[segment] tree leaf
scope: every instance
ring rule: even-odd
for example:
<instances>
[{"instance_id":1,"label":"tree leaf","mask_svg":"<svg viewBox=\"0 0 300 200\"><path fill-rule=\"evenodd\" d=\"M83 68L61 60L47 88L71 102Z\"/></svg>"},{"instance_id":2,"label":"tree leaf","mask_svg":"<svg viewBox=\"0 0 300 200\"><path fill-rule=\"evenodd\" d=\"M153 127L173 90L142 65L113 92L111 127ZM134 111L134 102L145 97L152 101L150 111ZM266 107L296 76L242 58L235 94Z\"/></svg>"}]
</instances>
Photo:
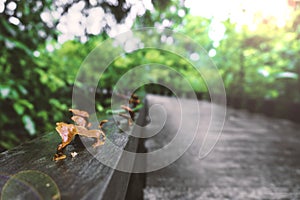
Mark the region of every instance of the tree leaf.
<instances>
[{"instance_id":1,"label":"tree leaf","mask_svg":"<svg viewBox=\"0 0 300 200\"><path fill-rule=\"evenodd\" d=\"M25 107L21 104L18 102L17 102L13 104L13 107L15 111L16 111L18 115L22 115L24 113L25 109Z\"/></svg>"}]
</instances>

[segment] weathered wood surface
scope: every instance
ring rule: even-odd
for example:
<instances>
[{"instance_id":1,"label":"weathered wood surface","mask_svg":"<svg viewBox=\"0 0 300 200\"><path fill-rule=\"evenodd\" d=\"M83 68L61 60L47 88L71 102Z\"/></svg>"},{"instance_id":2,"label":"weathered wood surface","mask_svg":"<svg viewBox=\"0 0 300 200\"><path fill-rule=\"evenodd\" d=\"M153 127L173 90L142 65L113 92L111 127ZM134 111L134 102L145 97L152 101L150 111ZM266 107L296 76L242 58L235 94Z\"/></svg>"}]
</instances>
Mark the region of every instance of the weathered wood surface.
<instances>
[{"instance_id":1,"label":"weathered wood surface","mask_svg":"<svg viewBox=\"0 0 300 200\"><path fill-rule=\"evenodd\" d=\"M163 169L146 174L146 187L144 190L144 198L149 200L156 199L172 200L176 199L183 200L192 200L197 199L202 200L236 199L281 199L283 200L290 199L299 200L300 198L300 125L286 120L271 118L258 114L249 113L243 110L232 109L228 108L226 118L225 125L219 141L212 152L208 156L203 159L198 158L201 141L203 137L198 137L193 145L175 162ZM180 115L178 112L176 99L158 96L149 96L148 101L149 107L155 104L159 104L163 106L170 117L167 121L162 131L153 137L146 140L145 146L149 152L159 149L171 142L179 125ZM186 122L181 127L188 137L194 131L189 125L188 121L194 121L197 114L196 105L199 103L201 112L206 113L201 116L199 134L202 135L207 131L206 127L210 120L210 112L211 104L203 101L199 102L189 100L182 100L187 106L185 111L189 114Z\"/></svg>"},{"instance_id":2,"label":"weathered wood surface","mask_svg":"<svg viewBox=\"0 0 300 200\"><path fill-rule=\"evenodd\" d=\"M270 118L257 114L253 114L240 110L228 109L225 126L222 135L213 152L204 159L198 159L199 145L203 137L197 137L195 141L179 159L167 167L151 173L144 174L130 174L117 171L102 164L79 143L73 143L67 148L66 154L75 151L79 154L74 158L69 157L64 160L56 162L52 161L56 146L60 142L60 138L55 131L33 141L24 144L12 150L0 154L0 192L11 176L21 171L34 170L49 175L57 185L62 199L141 199L142 195L147 199L242 199L300 199L300 139L299 135L300 125L285 120ZM149 152L159 149L171 142L178 127L179 114L176 106L176 99L156 96L148 96L149 107L155 104L159 104L166 108L168 119L161 132L146 140L145 146ZM109 135L109 139L116 144L133 152L145 152L142 148L143 140L134 139L119 131L111 121L103 128ZM198 114L195 108L196 101L183 100L187 106L185 111L190 115L184 122L183 131L187 134L191 134L189 126ZM200 102L201 118L199 132L204 133L209 122L211 104L207 102ZM144 123L147 108L140 113L138 124ZM152 113L154 118L160 119L159 113ZM110 154L99 147L99 153ZM20 200L26 194L20 193ZM33 195L31 199L40 199ZM147 130L151 132L151 126Z\"/></svg>"},{"instance_id":3,"label":"weathered wood surface","mask_svg":"<svg viewBox=\"0 0 300 200\"><path fill-rule=\"evenodd\" d=\"M42 137L26 143L11 150L0 154L0 193L7 182L13 175L23 171L32 170L43 173L51 177L56 184L59 190L60 199L124 199L126 195L131 174L117 171L100 163L94 156L90 154L78 138L69 145L66 149L67 158L65 160L53 161L52 158L56 151L57 144L59 144L61 140L59 136L56 132L51 132ZM122 149L125 148L135 152L139 143L137 138L130 137L126 134L120 131L115 122L109 121L103 128L107 135L107 139L114 143ZM19 192L17 187L15 193L19 193L18 196L21 199L35 199L37 196L28 196L28 192L19 190ZM105 149L100 146L95 150L104 155L105 153L109 159L109 149ZM69 154L74 151L79 154L73 158ZM143 112L137 123L142 123ZM90 139L92 145L94 139ZM121 158L121 153L117 158Z\"/></svg>"}]
</instances>

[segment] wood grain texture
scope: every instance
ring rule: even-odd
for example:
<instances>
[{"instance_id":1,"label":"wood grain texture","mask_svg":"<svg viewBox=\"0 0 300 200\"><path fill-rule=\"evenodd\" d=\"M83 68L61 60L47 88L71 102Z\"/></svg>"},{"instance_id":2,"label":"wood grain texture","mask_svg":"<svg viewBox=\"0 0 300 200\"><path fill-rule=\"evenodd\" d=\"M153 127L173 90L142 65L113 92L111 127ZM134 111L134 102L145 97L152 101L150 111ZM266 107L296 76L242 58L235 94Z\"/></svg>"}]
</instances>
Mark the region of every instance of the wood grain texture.
<instances>
[{"instance_id":1,"label":"wood grain texture","mask_svg":"<svg viewBox=\"0 0 300 200\"><path fill-rule=\"evenodd\" d=\"M53 161L52 158L56 151L56 146L61 140L59 136L56 132L51 132L41 137L10 150L0 154L0 192L9 178L16 173L26 170L34 170L46 174L52 178L59 188L61 199L124 199L127 191L127 187L130 179L131 174L117 171L104 165L100 162L87 150L78 137L68 146L65 151L67 158L63 160ZM131 137L121 131L111 119L103 128L107 135L107 139L119 147L126 150L137 151L138 143L138 138ZM110 150L99 147L94 150L101 154L105 154L108 159L110 158ZM118 160L122 158L122 154L115 156L119 159L112 160L117 164ZM79 154L74 158L69 154L74 151ZM92 143L95 142L91 139L81 138L82 139ZM143 121L143 119L138 119L138 121Z\"/></svg>"}]
</instances>

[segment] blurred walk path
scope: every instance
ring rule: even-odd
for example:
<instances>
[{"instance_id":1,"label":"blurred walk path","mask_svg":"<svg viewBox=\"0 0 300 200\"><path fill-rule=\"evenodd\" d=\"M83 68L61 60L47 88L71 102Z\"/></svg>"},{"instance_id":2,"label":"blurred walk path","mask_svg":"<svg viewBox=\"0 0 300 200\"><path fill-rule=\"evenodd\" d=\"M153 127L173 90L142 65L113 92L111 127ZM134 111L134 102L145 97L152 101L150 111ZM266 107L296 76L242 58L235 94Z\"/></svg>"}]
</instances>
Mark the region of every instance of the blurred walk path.
<instances>
[{"instance_id":1,"label":"blurred walk path","mask_svg":"<svg viewBox=\"0 0 300 200\"><path fill-rule=\"evenodd\" d=\"M285 120L269 118L258 114L253 114L239 110L227 109L227 113L225 125L219 141L212 152L205 159L198 159L200 141L195 142L177 161L166 167L155 172L147 173L146 178L146 187L144 190L144 198L149 200L162 199L209 199L300 199L300 125L294 124ZM168 119L164 127L161 132L146 140L146 147L149 152L159 149L170 142L174 136L174 131L178 126L178 116L176 103L176 99L172 98L155 96L148 96L149 107L155 104L161 104L166 110ZM201 125L209 124L210 116L210 108L211 104L207 102L199 102L200 110L208 113L207 116L202 114L200 125L200 132L206 131L206 129L201 129ZM198 102L190 100L184 100L190 109L185 108L190 115L189 120L191 121L196 120L197 110L195 107ZM188 135L192 133L188 124L183 125L184 132ZM196 139L201 140L202 136Z\"/></svg>"}]
</instances>

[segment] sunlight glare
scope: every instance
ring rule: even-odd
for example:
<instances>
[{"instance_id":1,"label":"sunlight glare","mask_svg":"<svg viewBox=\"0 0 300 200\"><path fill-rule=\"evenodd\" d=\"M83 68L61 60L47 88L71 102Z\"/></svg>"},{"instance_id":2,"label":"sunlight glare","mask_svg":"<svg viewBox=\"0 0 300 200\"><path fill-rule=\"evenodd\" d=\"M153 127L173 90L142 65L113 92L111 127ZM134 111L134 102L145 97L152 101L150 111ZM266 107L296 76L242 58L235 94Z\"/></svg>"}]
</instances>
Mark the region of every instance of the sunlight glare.
<instances>
[{"instance_id":1,"label":"sunlight glare","mask_svg":"<svg viewBox=\"0 0 300 200\"><path fill-rule=\"evenodd\" d=\"M6 0L0 0L0 13L4 12L5 8L5 4Z\"/></svg>"},{"instance_id":2,"label":"sunlight glare","mask_svg":"<svg viewBox=\"0 0 300 200\"><path fill-rule=\"evenodd\" d=\"M245 25L250 26L251 31L255 29L257 24L262 22L264 19L273 18L278 27L283 27L291 14L291 7L290 9L286 0L224 0L214 0L210 1L198 0L186 0L185 5L190 9L190 13L193 15L217 19L221 21L225 21L226 19L230 19L233 23L237 23L239 25Z\"/></svg>"},{"instance_id":3,"label":"sunlight glare","mask_svg":"<svg viewBox=\"0 0 300 200\"><path fill-rule=\"evenodd\" d=\"M11 17L8 19L11 24L18 25L20 24L20 20L18 18L14 17Z\"/></svg>"},{"instance_id":4,"label":"sunlight glare","mask_svg":"<svg viewBox=\"0 0 300 200\"><path fill-rule=\"evenodd\" d=\"M2 2L0 2L0 13L2 13L4 11L5 7L4 3Z\"/></svg>"},{"instance_id":5,"label":"sunlight glare","mask_svg":"<svg viewBox=\"0 0 300 200\"><path fill-rule=\"evenodd\" d=\"M101 7L97 7L95 8L91 8L88 13L89 13L87 18L86 20L86 24L87 32L94 35L98 35L102 30L105 25L105 23L103 21L105 15L104 11Z\"/></svg>"},{"instance_id":6,"label":"sunlight glare","mask_svg":"<svg viewBox=\"0 0 300 200\"><path fill-rule=\"evenodd\" d=\"M12 1L7 4L7 8L12 11L13 11L17 8L17 4L14 2Z\"/></svg>"},{"instance_id":7,"label":"sunlight glare","mask_svg":"<svg viewBox=\"0 0 300 200\"><path fill-rule=\"evenodd\" d=\"M210 57L214 57L216 54L217 53L215 49L210 49L208 53L208 54Z\"/></svg>"}]
</instances>

